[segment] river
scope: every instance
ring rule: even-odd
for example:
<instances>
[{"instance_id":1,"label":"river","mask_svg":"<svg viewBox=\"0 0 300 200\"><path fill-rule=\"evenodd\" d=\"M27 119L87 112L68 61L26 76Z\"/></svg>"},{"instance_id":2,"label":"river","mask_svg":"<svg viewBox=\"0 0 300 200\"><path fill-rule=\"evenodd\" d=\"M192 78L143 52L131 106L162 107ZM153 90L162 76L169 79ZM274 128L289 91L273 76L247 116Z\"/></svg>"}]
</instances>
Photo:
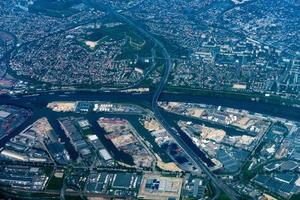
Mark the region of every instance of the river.
<instances>
[{"instance_id":1,"label":"river","mask_svg":"<svg viewBox=\"0 0 300 200\"><path fill-rule=\"evenodd\" d=\"M56 119L65 116L82 116L82 114L70 113L58 113L46 108L47 104L52 101L77 101L81 100L94 101L103 101L132 103L151 108L152 94L130 94L117 92L109 93L78 92L68 93L59 92L49 94L45 93L38 95L9 97L11 96L0 96L0 104L9 104L28 108L32 109L33 113L29 119L9 135L0 141L0 146L2 146L12 137L41 117L47 117L50 123L58 134L61 136L63 142L65 142L67 150L70 152L72 158L75 159L78 155L61 129ZM168 101L175 101L201 103L234 108L247 110L251 112L257 112L263 114L286 118L291 120L300 121L300 109L277 105L245 100L240 100L232 98L227 98L207 96L197 96L169 93L169 94L164 93L159 100ZM130 163L130 159L125 156L112 145L110 141L105 140L103 130L97 125L96 120L102 116L115 116L111 114L91 113L89 114L85 114L84 117L88 118L92 125L95 132L106 146L117 159L125 162ZM147 131L138 123L138 116L118 115L116 117L122 117L129 120L144 138L149 139L149 135L146 135ZM210 161L205 156L202 152L196 151L198 155L203 161L209 165L211 165ZM158 147L155 147L155 151L162 155L164 161L169 161L169 159ZM183 138L189 145L193 145L188 137L181 133ZM164 117L171 122L173 120L173 116L164 113ZM193 148L194 152L197 149Z\"/></svg>"}]
</instances>

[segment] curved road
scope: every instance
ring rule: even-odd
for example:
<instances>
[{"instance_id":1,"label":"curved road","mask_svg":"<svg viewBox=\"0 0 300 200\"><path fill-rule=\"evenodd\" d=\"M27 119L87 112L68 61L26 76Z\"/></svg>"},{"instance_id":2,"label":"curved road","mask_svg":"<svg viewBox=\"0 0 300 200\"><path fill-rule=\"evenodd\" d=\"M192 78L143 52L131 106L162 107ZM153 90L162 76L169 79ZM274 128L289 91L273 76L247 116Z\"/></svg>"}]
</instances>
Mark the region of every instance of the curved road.
<instances>
[{"instance_id":1,"label":"curved road","mask_svg":"<svg viewBox=\"0 0 300 200\"><path fill-rule=\"evenodd\" d=\"M192 161L203 171L216 187L223 191L227 194L230 199L235 200L240 199L237 193L234 191L220 180L213 174L210 171L207 167L202 161L191 149L182 139L176 131L172 129L161 113L158 106L158 100L165 86L166 85L172 69L172 63L171 58L163 43L162 43L145 30L129 19L121 14L110 7L102 4L104 7L100 6L99 3L93 1L93 0L88 1L96 8L104 8L111 12L114 15L136 29L149 39L153 41L162 51L163 55L165 59L165 68L159 84L157 88L154 93L152 100L152 109L156 118L162 125L174 138L178 143L186 152Z\"/></svg>"},{"instance_id":2,"label":"curved road","mask_svg":"<svg viewBox=\"0 0 300 200\"><path fill-rule=\"evenodd\" d=\"M153 37L153 41L162 49L164 57L165 57L165 67L163 75L157 89L156 90L153 96L152 101L152 109L157 119L162 125L174 138L181 147L185 150L187 154L194 163L203 171L216 187L223 191L227 194L229 198L233 200L237 200L240 199L237 193L234 191L220 180L212 173L210 171L206 165L203 162L191 149L182 139L178 133L173 129L171 127L168 123L164 118L159 109L158 104L158 100L164 88L164 87L167 83L168 78L172 69L172 64L170 56L165 48L163 44L154 38Z\"/></svg>"},{"instance_id":3,"label":"curved road","mask_svg":"<svg viewBox=\"0 0 300 200\"><path fill-rule=\"evenodd\" d=\"M111 13L131 26L135 28L145 36L149 39L161 49L165 60L165 67L160 82L157 87L152 98L152 109L156 118L161 124L174 138L180 146L184 149L186 153L194 163L197 166L201 169L212 182L215 186L226 193L230 199L235 200L240 199L237 193L225 184L214 175L210 171L200 158L191 149L182 139L178 133L173 129L171 127L162 115L158 106L158 101L161 94L165 86L166 85L172 69L172 63L171 58L168 52L163 44L149 33L126 17L115 11L111 7L105 6L104 8L108 9ZM100 4L91 0L86 0L91 4L92 4L94 8L99 9L103 8ZM64 194L61 195L64 196Z\"/></svg>"},{"instance_id":4,"label":"curved road","mask_svg":"<svg viewBox=\"0 0 300 200\"><path fill-rule=\"evenodd\" d=\"M163 44L149 33L143 29L121 14L110 9L115 16L118 17L130 25L134 27L148 38L154 42L162 51L163 55L165 59L165 68L159 84L157 88L154 93L152 100L152 109L157 119L167 131L171 134L181 147L185 150L187 154L191 159L207 176L212 182L216 186L227 194L230 199L235 200L240 199L237 193L234 191L220 180L212 173L210 171L200 158L194 153L191 149L182 139L175 130L174 131L164 118L159 109L158 104L158 100L165 86L166 85L172 69L172 63L171 58L168 52Z\"/></svg>"}]
</instances>

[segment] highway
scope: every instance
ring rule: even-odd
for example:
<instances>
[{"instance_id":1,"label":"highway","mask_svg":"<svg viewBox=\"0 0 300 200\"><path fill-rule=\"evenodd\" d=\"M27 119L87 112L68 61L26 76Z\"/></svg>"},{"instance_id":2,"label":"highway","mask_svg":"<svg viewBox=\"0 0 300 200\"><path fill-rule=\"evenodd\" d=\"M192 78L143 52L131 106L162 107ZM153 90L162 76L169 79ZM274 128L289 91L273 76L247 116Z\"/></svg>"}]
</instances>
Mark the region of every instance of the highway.
<instances>
[{"instance_id":1,"label":"highway","mask_svg":"<svg viewBox=\"0 0 300 200\"><path fill-rule=\"evenodd\" d=\"M153 94L151 101L151 108L156 118L160 123L172 136L176 140L179 145L186 153L191 160L198 168L202 170L215 187L219 189L216 196L220 195L220 191L224 191L229 198L233 200L241 199L236 191L230 187L210 171L208 167L204 163L201 159L192 149L182 138L178 132L170 125L163 115L160 108L158 104L159 99L168 81L174 65L168 51L165 47L163 43L158 40L149 32L145 29L139 23L134 21L111 8L105 5L104 8L106 9L113 15L137 30L143 35L149 39L154 43L156 47L159 47L162 52L163 57L165 62L165 66L161 75L160 81L157 86ZM136 87L151 73L155 66L154 64L150 68L145 74L139 81L125 88L122 88L122 90ZM95 0L86 0L96 8L103 9L103 6L93 2ZM65 193L65 184L61 190L60 195L61 199L64 199ZM80 24L76 24L66 29L51 34L45 37L62 32L79 25ZM254 154L261 141L260 140L256 148L252 152L252 153L249 157L250 159L253 153ZM154 62L154 49L152 49L152 61ZM90 165L90 170L94 169L94 165ZM89 21L82 24L90 23Z\"/></svg>"},{"instance_id":2,"label":"highway","mask_svg":"<svg viewBox=\"0 0 300 200\"><path fill-rule=\"evenodd\" d=\"M157 119L161 124L174 138L181 147L185 150L187 154L194 163L201 169L217 188L223 191L227 194L230 199L235 200L239 200L238 194L220 180L213 174L210 171L200 158L191 149L182 139L175 130L172 129L161 113L158 106L158 101L161 94L164 88L167 83L169 77L173 66L172 63L171 58L168 52L163 43L162 43L145 30L132 21L109 6L105 5L100 5L99 3L92 0L87 0L94 8L99 9L104 9L108 11L116 17L125 22L129 25L133 27L146 37L152 41L155 45L161 49L163 56L165 60L165 67L161 78L156 90L153 95L151 105L152 103L152 110L154 114Z\"/></svg>"},{"instance_id":3,"label":"highway","mask_svg":"<svg viewBox=\"0 0 300 200\"><path fill-rule=\"evenodd\" d=\"M210 171L200 158L182 139L176 130L172 129L172 128L165 119L161 113L158 105L158 101L160 96L166 85L172 70L173 64L170 56L168 52L163 43L162 43L145 30L135 22L132 21L125 16L115 11L111 8L105 5L104 8L106 9L116 17L125 22L129 25L136 29L142 34L149 39L158 47L161 49L165 62L165 67L162 76L158 85L153 95L151 103L152 107L152 111L153 111L156 118L161 124L173 137L186 153L194 163L197 167L201 169L211 181L214 186L223 191L227 194L230 199L235 200L240 199L237 193L225 184L212 173ZM91 4L92 4L94 8L99 9L103 9L102 5L96 3L92 0L86 0ZM60 195L63 200L64 194L64 188L62 188Z\"/></svg>"},{"instance_id":4,"label":"highway","mask_svg":"<svg viewBox=\"0 0 300 200\"><path fill-rule=\"evenodd\" d=\"M155 43L162 51L163 55L165 59L165 66L164 71L159 84L156 89L153 96L152 101L152 110L156 118L161 124L174 138L181 147L185 150L187 154L194 163L201 169L217 188L223 191L227 194L230 199L235 200L240 199L238 194L233 190L216 177L208 168L203 162L191 149L182 139L174 129L172 129L161 113L158 106L158 101L161 94L167 82L173 66L172 63L171 58L168 52L162 43L155 38L150 34L142 29L138 27L128 19L118 13L118 17L119 16L125 21L136 28Z\"/></svg>"},{"instance_id":5,"label":"highway","mask_svg":"<svg viewBox=\"0 0 300 200\"><path fill-rule=\"evenodd\" d=\"M173 137L177 142L185 151L190 158L206 175L217 188L223 191L227 194L229 198L233 200L237 200L240 199L237 193L234 191L220 180L212 173L210 171L206 165L203 162L191 149L182 139L175 130L171 128L171 127L168 123L164 118L160 111L157 103L160 95L163 90L165 85L166 85L172 66L170 57L168 53L162 44L161 43L162 46L159 45L160 43L157 44L162 48L164 55L166 59L166 66L162 77L158 87L153 96L152 101L152 111L153 111L156 118L161 124Z\"/></svg>"},{"instance_id":6,"label":"highway","mask_svg":"<svg viewBox=\"0 0 300 200\"><path fill-rule=\"evenodd\" d=\"M226 193L230 199L234 200L238 200L239 198L238 194L220 180L213 174L210 171L207 167L202 161L181 138L174 129L172 129L161 113L158 106L158 100L167 82L173 66L172 63L171 58L167 50L163 44L146 31L138 26L130 20L124 16L119 13L114 12L116 15L132 26L136 28L143 34L154 42L162 51L163 55L165 59L165 66L164 71L159 84L156 89L153 96L152 101L152 109L157 119L167 131L171 134L181 147L185 150L187 154L191 159L207 176L211 180L213 184L217 186L218 188Z\"/></svg>"}]
</instances>

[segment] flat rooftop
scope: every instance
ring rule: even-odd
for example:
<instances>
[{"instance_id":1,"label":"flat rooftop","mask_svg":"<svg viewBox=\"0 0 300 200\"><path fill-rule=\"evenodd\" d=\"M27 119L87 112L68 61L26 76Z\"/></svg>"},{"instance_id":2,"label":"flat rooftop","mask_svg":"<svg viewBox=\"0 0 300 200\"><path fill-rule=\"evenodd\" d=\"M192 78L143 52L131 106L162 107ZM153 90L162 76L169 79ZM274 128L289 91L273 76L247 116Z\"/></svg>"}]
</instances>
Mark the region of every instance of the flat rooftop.
<instances>
[{"instance_id":1,"label":"flat rooftop","mask_svg":"<svg viewBox=\"0 0 300 200\"><path fill-rule=\"evenodd\" d=\"M169 200L171 199L178 200L180 199L180 195L183 182L183 178L171 177L165 177L158 174L156 174L148 173L143 176L143 178L138 196L139 198L153 200Z\"/></svg>"},{"instance_id":2,"label":"flat rooftop","mask_svg":"<svg viewBox=\"0 0 300 200\"><path fill-rule=\"evenodd\" d=\"M8 117L11 113L1 110L0 111L0 118L4 118Z\"/></svg>"}]
</instances>

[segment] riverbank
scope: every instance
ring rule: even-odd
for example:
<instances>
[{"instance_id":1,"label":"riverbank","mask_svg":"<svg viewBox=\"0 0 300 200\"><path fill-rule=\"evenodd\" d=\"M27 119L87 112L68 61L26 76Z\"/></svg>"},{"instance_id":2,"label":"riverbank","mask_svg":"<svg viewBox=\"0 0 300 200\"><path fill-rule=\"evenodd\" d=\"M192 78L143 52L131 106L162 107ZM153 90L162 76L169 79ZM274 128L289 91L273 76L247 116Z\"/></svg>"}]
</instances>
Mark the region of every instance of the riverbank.
<instances>
[{"instance_id":1,"label":"riverbank","mask_svg":"<svg viewBox=\"0 0 300 200\"><path fill-rule=\"evenodd\" d=\"M33 108L46 106L50 101L105 101L129 103L140 105L151 109L152 93L135 94L118 92L106 92L75 91L71 92L41 92L29 95L20 95L12 96L4 95L0 96L0 104L10 104ZM200 103L220 106L247 110L251 112L255 112L283 118L291 120L300 121L300 107L294 107L287 105L258 101L254 101L249 98L241 98L236 95L234 96L209 93L198 94L194 94L179 92L167 92L162 93L159 99L161 101L176 101L183 102Z\"/></svg>"}]
</instances>

